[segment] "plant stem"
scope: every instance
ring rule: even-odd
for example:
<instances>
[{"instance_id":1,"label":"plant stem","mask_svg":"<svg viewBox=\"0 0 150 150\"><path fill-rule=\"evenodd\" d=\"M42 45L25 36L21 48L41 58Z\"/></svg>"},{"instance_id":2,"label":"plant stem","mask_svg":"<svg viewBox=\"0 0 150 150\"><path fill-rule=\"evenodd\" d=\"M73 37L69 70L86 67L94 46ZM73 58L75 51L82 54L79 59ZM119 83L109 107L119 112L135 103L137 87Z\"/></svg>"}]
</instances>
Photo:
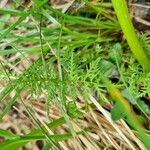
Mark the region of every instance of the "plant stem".
<instances>
[{"instance_id":1,"label":"plant stem","mask_svg":"<svg viewBox=\"0 0 150 150\"><path fill-rule=\"evenodd\" d=\"M117 16L123 32L129 45L131 50L133 53L135 57L138 61L143 67L146 71L150 71L150 61L144 51L139 41L134 28L131 20L130 15L128 11L127 5L125 0L112 0L113 5Z\"/></svg>"}]
</instances>

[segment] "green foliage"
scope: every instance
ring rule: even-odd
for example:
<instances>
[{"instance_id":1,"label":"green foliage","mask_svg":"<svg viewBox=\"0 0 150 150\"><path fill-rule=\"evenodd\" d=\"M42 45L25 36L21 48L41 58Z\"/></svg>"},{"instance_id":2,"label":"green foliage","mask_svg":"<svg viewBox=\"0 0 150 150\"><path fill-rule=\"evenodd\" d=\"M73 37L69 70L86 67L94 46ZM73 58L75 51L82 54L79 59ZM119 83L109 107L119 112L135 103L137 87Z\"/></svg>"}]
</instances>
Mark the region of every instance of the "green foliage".
<instances>
[{"instance_id":1,"label":"green foliage","mask_svg":"<svg viewBox=\"0 0 150 150\"><path fill-rule=\"evenodd\" d=\"M135 32L135 30L132 23L129 12L128 13L128 8L125 0L112 0L112 3L113 5L117 16L123 32L126 37L128 43L135 57L139 62L145 70L149 72L150 70L150 62L146 54L141 45ZM126 19L123 18L125 17Z\"/></svg>"},{"instance_id":2,"label":"green foliage","mask_svg":"<svg viewBox=\"0 0 150 150\"><path fill-rule=\"evenodd\" d=\"M6 138L4 139L9 139L10 140L19 138L20 137L16 135L5 130L0 129L0 136Z\"/></svg>"},{"instance_id":3,"label":"green foliage","mask_svg":"<svg viewBox=\"0 0 150 150\"><path fill-rule=\"evenodd\" d=\"M150 97L150 73L144 71L132 56L127 46L123 41L119 43L120 39L113 35L119 34L120 28L116 19L111 16L110 9L96 6L86 0L84 1L91 11L85 17L80 12L71 12L63 13L60 11L55 9L51 6L47 5L47 1L35 0L32 8L22 12L22 11L17 8L0 8L0 14L6 15L7 17L0 20L1 35L0 40L3 44L1 49L0 54L7 58L10 55L18 53L23 57L20 58L29 61L26 55L31 53L39 56L39 58L32 63L29 68L25 69L18 77L13 71L10 71L2 65L3 70L0 74L0 79L5 79L7 82L7 86L1 90L0 103L1 107L5 103L9 104L0 113L0 120L8 113L13 105L17 100L21 100L20 96L21 92L25 90L28 93L29 99L33 99L34 95L38 97L44 93L45 95L45 102L47 114L49 114L50 105L55 104L59 109L64 117L54 121L47 125L50 129L58 127L65 123L70 127L70 132L63 134L59 134L49 135L46 129L38 123L37 120L29 109L22 103L31 118L37 122L37 130L33 130L30 134L21 136L20 135L16 135L4 130L0 130L0 136L4 137L6 141L0 145L1 150L17 149L31 141L42 140L46 141L48 144L44 146L44 150L57 145L59 141L67 140L73 137L73 131L71 128L70 120L77 120L84 116L82 110L86 113L88 106L86 99L89 99L89 93L101 100L101 96L106 96L107 102L111 101L107 95L109 92L109 81L112 80L111 84L115 84L122 92L123 96L133 105L138 108L139 112L143 115L144 119L149 119L148 115L150 110L149 105L142 100L143 97ZM138 131L141 138L148 143L148 137L144 139L145 131L140 128L134 121L137 119L133 117L129 117L129 113L123 104L117 101L111 111L113 121L122 118L126 118L127 122L136 130ZM141 38L141 45L146 49L147 53L150 46L149 38L144 34ZM77 105L77 100L79 95L83 96L85 100L85 107L81 110ZM28 31L25 36L20 36L15 34L15 30L22 32ZM27 22L24 21L28 16L31 20L30 16L35 19L35 21ZM9 19L13 15L20 17L17 21ZM119 81L113 82L116 77ZM79 135L83 133L75 133ZM7 40L11 42L6 43ZM41 21L41 15L43 19ZM13 94L11 98L9 96ZM14 2L19 2L18 0ZM25 42L27 46L24 45Z\"/></svg>"},{"instance_id":4,"label":"green foliage","mask_svg":"<svg viewBox=\"0 0 150 150\"><path fill-rule=\"evenodd\" d=\"M9 150L10 148L14 150L15 150L23 146L27 143L31 141L42 140L46 141L46 137L43 132L39 129L34 129L36 130L31 131L29 134L21 136L13 134L10 132L4 130L0 130L0 136L5 137L3 138L8 139L5 142L0 144L2 150ZM49 139L50 138L56 142L57 144L60 141L66 140L71 138L73 137L72 134L68 133L64 134L52 135L50 135ZM65 119L64 118L60 118L56 120L55 120L52 122L48 124L48 126L50 129L59 127L61 125L65 123ZM76 134L81 134L81 132L80 132ZM48 145L45 147L49 147L49 143Z\"/></svg>"},{"instance_id":5,"label":"green foliage","mask_svg":"<svg viewBox=\"0 0 150 150\"><path fill-rule=\"evenodd\" d=\"M147 73L142 71L140 66L136 64L133 64L132 67L128 68L124 73L123 72L125 80L129 86L130 92L131 90L133 94L138 98L146 96L148 96L149 98L150 94L150 84L149 86L150 80L150 73Z\"/></svg>"},{"instance_id":6,"label":"green foliage","mask_svg":"<svg viewBox=\"0 0 150 150\"><path fill-rule=\"evenodd\" d=\"M30 136L26 135L28 136L23 136L17 139L11 140L9 140L4 143L0 144L2 150L7 150L11 149L14 150L18 149L26 144L26 143L37 140L46 140L46 138L43 134L43 137L42 135L38 136L39 135L34 136ZM56 135L51 135L50 138L55 141L57 142L67 140L71 138L72 136L72 134L54 134Z\"/></svg>"},{"instance_id":7,"label":"green foliage","mask_svg":"<svg viewBox=\"0 0 150 150\"><path fill-rule=\"evenodd\" d=\"M120 64L122 60L122 47L120 43L116 43L113 47L109 53L109 57L111 61L112 61L115 65L117 61L117 64Z\"/></svg>"},{"instance_id":8,"label":"green foliage","mask_svg":"<svg viewBox=\"0 0 150 150\"><path fill-rule=\"evenodd\" d=\"M77 118L82 116L83 114L82 113L77 107L74 101L70 102L68 102L67 109L69 116L74 117L72 118Z\"/></svg>"},{"instance_id":9,"label":"green foliage","mask_svg":"<svg viewBox=\"0 0 150 150\"><path fill-rule=\"evenodd\" d=\"M111 116L114 121L118 120L122 118L125 118L127 115L125 110L121 103L117 101L115 105L112 109L111 112Z\"/></svg>"},{"instance_id":10,"label":"green foliage","mask_svg":"<svg viewBox=\"0 0 150 150\"><path fill-rule=\"evenodd\" d=\"M42 150L48 150L52 148L52 147L49 143L45 145Z\"/></svg>"}]
</instances>

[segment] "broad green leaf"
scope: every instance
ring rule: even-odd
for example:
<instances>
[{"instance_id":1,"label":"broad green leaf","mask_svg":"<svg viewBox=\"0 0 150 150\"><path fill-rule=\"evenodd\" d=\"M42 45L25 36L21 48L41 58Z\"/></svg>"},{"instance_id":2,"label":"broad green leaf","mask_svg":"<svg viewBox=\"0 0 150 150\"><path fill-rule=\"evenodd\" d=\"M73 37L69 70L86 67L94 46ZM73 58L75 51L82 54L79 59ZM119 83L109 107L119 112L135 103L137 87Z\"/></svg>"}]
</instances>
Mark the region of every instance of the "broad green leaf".
<instances>
[{"instance_id":1,"label":"broad green leaf","mask_svg":"<svg viewBox=\"0 0 150 150\"><path fill-rule=\"evenodd\" d=\"M134 97L128 89L124 89L122 92L123 95L126 99L127 97L127 101L128 99L130 103L134 105L137 103L135 98Z\"/></svg>"},{"instance_id":2,"label":"broad green leaf","mask_svg":"<svg viewBox=\"0 0 150 150\"><path fill-rule=\"evenodd\" d=\"M44 146L42 150L50 150L52 146L52 145L48 143L49 144L44 145Z\"/></svg>"},{"instance_id":3,"label":"broad green leaf","mask_svg":"<svg viewBox=\"0 0 150 150\"><path fill-rule=\"evenodd\" d=\"M112 63L109 61L103 59L103 60L100 61L99 66L103 73L106 77L111 77L112 76L114 71L116 68L116 66Z\"/></svg>"},{"instance_id":4,"label":"broad green leaf","mask_svg":"<svg viewBox=\"0 0 150 150\"><path fill-rule=\"evenodd\" d=\"M126 116L126 112L124 108L121 103L117 101L115 105L112 109L111 112L111 116L114 121L118 120L125 117Z\"/></svg>"},{"instance_id":5,"label":"broad green leaf","mask_svg":"<svg viewBox=\"0 0 150 150\"><path fill-rule=\"evenodd\" d=\"M143 111L147 113L150 113L150 108L145 102L140 99L139 100L138 98L137 103L140 107L142 110Z\"/></svg>"},{"instance_id":6,"label":"broad green leaf","mask_svg":"<svg viewBox=\"0 0 150 150\"><path fill-rule=\"evenodd\" d=\"M111 61L115 64L116 64L116 61L119 65L121 63L122 55L122 47L120 43L116 43L118 44L115 44L109 53L109 57Z\"/></svg>"},{"instance_id":7,"label":"broad green leaf","mask_svg":"<svg viewBox=\"0 0 150 150\"><path fill-rule=\"evenodd\" d=\"M126 89L122 91L122 93L124 96L124 97L128 99L131 104L135 105L142 111L147 113L150 112L150 108L149 107L145 102L138 98L138 99L135 98L131 92L127 89Z\"/></svg>"}]
</instances>

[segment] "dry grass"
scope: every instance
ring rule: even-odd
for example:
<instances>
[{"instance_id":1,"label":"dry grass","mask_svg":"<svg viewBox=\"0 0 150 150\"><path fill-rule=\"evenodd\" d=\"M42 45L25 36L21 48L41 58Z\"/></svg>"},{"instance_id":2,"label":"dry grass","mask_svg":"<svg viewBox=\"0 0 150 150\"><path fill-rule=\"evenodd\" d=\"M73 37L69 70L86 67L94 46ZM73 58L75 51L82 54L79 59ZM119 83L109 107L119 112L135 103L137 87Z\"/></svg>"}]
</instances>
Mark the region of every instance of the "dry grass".
<instances>
[{"instance_id":1,"label":"dry grass","mask_svg":"<svg viewBox=\"0 0 150 150\"><path fill-rule=\"evenodd\" d=\"M110 112L109 112L99 105L97 101L94 97L91 96L91 100L89 100L89 103L94 103L94 106L95 104L97 108L98 109L94 110L90 108L90 111L84 115L84 118L76 120L72 120L72 124L75 131L80 131L84 128L86 128L89 130L83 135L79 135L78 138L72 139L66 142L60 142L62 149L67 150L79 150L77 149L84 150L92 150L90 149L96 150L105 149L114 150L112 149L121 150L144 150L146 149L142 142L136 137L136 133L130 129L126 123L122 120L115 122L114 123L111 119ZM19 103L16 103L13 107L9 115L6 115L3 121L4 122L0 124L0 128L12 131L13 133L20 134L24 134L29 133L31 129L35 127L34 125ZM49 118L47 116L45 109L45 105L41 100L41 103L38 99L38 101L35 100L34 108L36 117L40 120L41 124L46 125L44 124L48 123L49 119L51 120L57 119L62 116L59 110L56 106L52 106L50 110ZM69 130L67 125L64 124L64 125L54 130L53 131L49 129L51 134L58 133L64 133ZM26 149L29 150L35 150L39 149L37 143L29 143L31 144L27 144ZM27 101L26 103L27 105L31 107ZM80 106L80 103L77 104Z\"/></svg>"}]
</instances>

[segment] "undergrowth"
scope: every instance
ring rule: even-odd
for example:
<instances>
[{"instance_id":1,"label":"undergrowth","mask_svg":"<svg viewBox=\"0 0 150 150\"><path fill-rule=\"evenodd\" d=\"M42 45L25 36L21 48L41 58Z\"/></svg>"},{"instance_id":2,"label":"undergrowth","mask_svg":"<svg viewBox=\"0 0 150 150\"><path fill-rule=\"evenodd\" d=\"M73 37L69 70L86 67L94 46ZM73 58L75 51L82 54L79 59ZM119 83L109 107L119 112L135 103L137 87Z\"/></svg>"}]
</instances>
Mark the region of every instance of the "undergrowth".
<instances>
[{"instance_id":1,"label":"undergrowth","mask_svg":"<svg viewBox=\"0 0 150 150\"><path fill-rule=\"evenodd\" d=\"M78 122L78 119L82 119L88 113L91 108L94 110L98 109L97 103L90 101L92 95L100 105L104 107L108 104L114 107L110 110L113 120L117 120L123 118L132 130L135 130L137 135L147 148L150 148L149 141L150 138L148 129L145 124L149 124L150 114L149 102L150 94L150 73L142 68L145 63L141 64L136 60L140 60L140 54L137 59L132 54L124 38L121 27L114 14L111 2L97 2L84 0L82 1L76 1L63 12L55 8L46 1L34 0L27 4L20 1L14 1L8 5L8 8L0 8L0 14L2 14L0 20L0 40L1 48L0 52L1 58L1 65L0 76L1 80L5 85L1 90L0 102L1 108L0 118L3 122L3 119L18 100L38 129L32 130L28 135L16 135L5 130L0 129L0 136L4 137L5 141L0 144L1 150L6 150L10 149L15 150L21 147L31 141L42 140L48 142L44 149L52 147L56 149L61 149L60 141L69 140L73 138L78 138L79 135L85 135L88 129L76 130L73 125L73 121ZM35 115L34 106L34 99L38 99L43 94L45 98L45 104L47 116L49 116L51 106L56 105L59 109L63 117L53 121L49 120L49 124L44 123ZM148 57L150 44L149 40L149 36L143 33L139 38L138 44L144 49L143 53ZM66 134L51 134L50 130L58 127L66 123L69 129ZM24 61L29 64L27 68L18 72L13 69ZM32 107L28 106L22 96L23 91L27 93L29 101L28 102ZM84 100L84 107L78 107L78 99L82 96ZM16 54L18 55L12 67L10 58ZM34 62L30 60L30 55L35 56Z\"/></svg>"}]
</instances>

